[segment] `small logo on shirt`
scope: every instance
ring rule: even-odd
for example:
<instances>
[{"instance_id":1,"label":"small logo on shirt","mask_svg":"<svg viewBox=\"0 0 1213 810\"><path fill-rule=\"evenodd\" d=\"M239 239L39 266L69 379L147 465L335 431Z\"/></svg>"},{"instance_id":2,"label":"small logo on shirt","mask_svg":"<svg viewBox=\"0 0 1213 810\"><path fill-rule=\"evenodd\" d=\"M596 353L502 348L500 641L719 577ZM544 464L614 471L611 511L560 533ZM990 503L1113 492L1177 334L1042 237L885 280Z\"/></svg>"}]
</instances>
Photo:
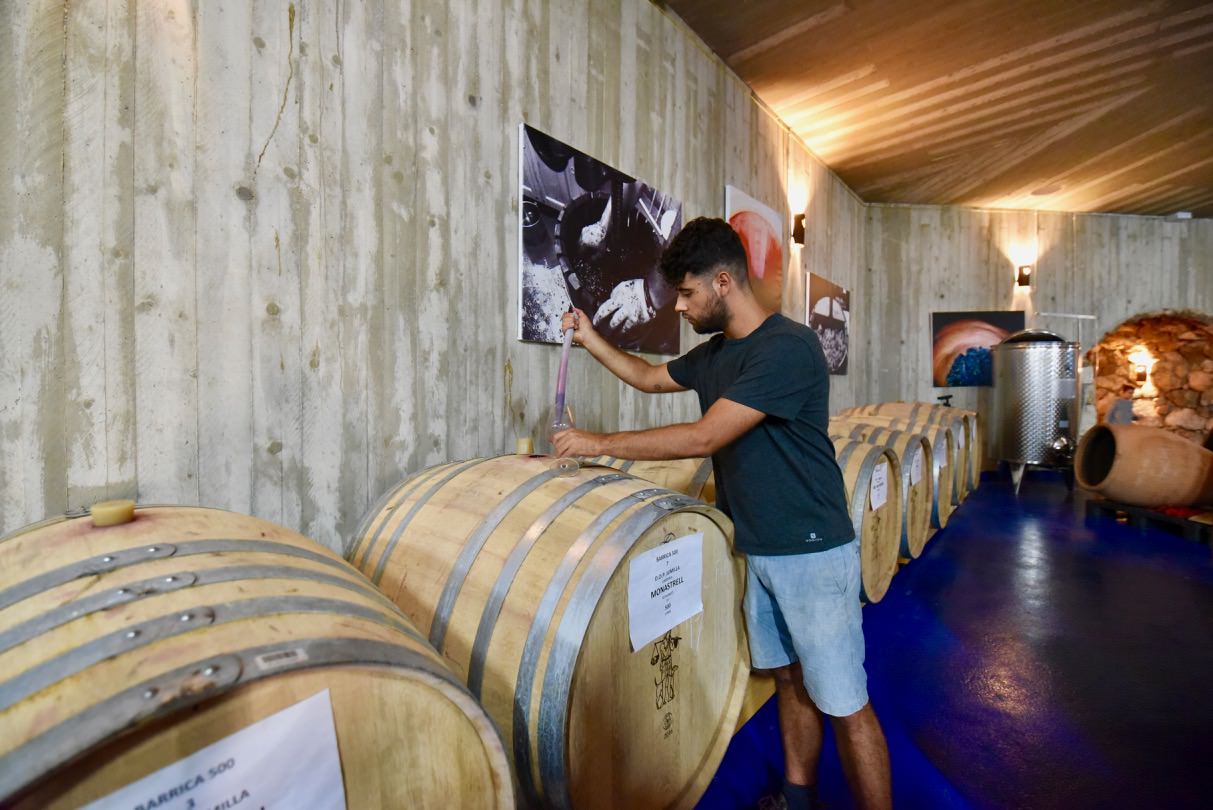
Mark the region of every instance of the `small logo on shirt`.
<instances>
[{"instance_id":1,"label":"small logo on shirt","mask_svg":"<svg viewBox=\"0 0 1213 810\"><path fill-rule=\"evenodd\" d=\"M810 533L809 537L805 541L806 543L811 542L820 542L820 537L819 539L816 533Z\"/></svg>"}]
</instances>

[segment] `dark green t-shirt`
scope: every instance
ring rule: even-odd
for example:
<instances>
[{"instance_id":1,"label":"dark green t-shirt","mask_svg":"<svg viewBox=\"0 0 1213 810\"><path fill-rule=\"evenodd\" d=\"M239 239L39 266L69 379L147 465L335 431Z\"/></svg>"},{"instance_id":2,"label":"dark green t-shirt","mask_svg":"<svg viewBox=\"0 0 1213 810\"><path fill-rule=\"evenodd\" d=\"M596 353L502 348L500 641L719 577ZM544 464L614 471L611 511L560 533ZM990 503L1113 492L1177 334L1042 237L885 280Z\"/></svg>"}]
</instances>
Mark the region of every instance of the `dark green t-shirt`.
<instances>
[{"instance_id":1,"label":"dark green t-shirt","mask_svg":"<svg viewBox=\"0 0 1213 810\"><path fill-rule=\"evenodd\" d=\"M672 380L697 392L703 412L721 396L767 414L760 424L713 455L718 507L732 518L736 527L735 545L738 550L752 555L782 555L821 551L840 546L854 538L844 483L828 433L828 378L826 362L818 338L811 329L775 313L744 339L727 339L719 333L667 365Z\"/></svg>"}]
</instances>

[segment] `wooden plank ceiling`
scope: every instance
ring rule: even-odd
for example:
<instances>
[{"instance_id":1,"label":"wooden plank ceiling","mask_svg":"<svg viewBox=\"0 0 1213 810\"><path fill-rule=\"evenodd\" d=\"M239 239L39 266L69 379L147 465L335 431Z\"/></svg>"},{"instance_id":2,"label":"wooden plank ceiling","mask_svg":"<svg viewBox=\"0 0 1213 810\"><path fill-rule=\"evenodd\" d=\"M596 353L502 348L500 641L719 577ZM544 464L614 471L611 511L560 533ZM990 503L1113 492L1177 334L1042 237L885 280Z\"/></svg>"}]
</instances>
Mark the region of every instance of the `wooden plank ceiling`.
<instances>
[{"instance_id":1,"label":"wooden plank ceiling","mask_svg":"<svg viewBox=\"0 0 1213 810\"><path fill-rule=\"evenodd\" d=\"M1186 211L1197 217L1213 217L1213 3L1178 0L716 0L667 0L664 5L679 15L823 161L866 201L1157 215Z\"/></svg>"}]
</instances>

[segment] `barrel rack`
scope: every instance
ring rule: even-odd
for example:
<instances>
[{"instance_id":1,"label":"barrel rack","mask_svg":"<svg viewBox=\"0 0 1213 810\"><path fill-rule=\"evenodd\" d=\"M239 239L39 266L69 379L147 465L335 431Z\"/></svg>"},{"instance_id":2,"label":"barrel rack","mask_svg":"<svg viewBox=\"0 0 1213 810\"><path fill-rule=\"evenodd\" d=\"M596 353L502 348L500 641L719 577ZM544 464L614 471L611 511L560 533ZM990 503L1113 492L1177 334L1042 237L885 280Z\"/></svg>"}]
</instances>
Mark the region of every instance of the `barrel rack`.
<instances>
[{"instance_id":1,"label":"barrel rack","mask_svg":"<svg viewBox=\"0 0 1213 810\"><path fill-rule=\"evenodd\" d=\"M1109 518L1135 527L1143 532L1150 528L1160 528L1174 534L1180 534L1190 540L1207 544L1213 542L1213 512L1202 513L1191 517L1182 517L1165 513L1152 508L1129 505L1102 498L1091 498L1086 501L1085 514L1088 521L1100 518Z\"/></svg>"}]
</instances>

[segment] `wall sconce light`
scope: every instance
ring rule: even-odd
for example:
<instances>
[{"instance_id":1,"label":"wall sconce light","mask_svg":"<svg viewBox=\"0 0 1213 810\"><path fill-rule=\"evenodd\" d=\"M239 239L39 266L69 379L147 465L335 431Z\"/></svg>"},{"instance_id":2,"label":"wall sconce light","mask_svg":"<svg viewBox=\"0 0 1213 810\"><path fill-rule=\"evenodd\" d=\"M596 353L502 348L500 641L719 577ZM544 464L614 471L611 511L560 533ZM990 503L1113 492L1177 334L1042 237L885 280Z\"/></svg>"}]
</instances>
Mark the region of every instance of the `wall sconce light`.
<instances>
[{"instance_id":1,"label":"wall sconce light","mask_svg":"<svg viewBox=\"0 0 1213 810\"><path fill-rule=\"evenodd\" d=\"M1155 361L1154 356L1143 346L1135 346L1127 358L1130 365L1131 378L1130 379L1134 386L1139 387L1145 385L1148 381L1150 370Z\"/></svg>"},{"instance_id":2,"label":"wall sconce light","mask_svg":"<svg viewBox=\"0 0 1213 810\"><path fill-rule=\"evenodd\" d=\"M806 214L800 213L794 216L794 223L792 233L792 240L795 244L803 246L805 241L805 230L804 223Z\"/></svg>"},{"instance_id":3,"label":"wall sconce light","mask_svg":"<svg viewBox=\"0 0 1213 810\"><path fill-rule=\"evenodd\" d=\"M1030 282L1032 270L1032 265L1022 265L1018 267L1017 280L1016 284L1020 287L1025 287L1030 286Z\"/></svg>"}]
</instances>

